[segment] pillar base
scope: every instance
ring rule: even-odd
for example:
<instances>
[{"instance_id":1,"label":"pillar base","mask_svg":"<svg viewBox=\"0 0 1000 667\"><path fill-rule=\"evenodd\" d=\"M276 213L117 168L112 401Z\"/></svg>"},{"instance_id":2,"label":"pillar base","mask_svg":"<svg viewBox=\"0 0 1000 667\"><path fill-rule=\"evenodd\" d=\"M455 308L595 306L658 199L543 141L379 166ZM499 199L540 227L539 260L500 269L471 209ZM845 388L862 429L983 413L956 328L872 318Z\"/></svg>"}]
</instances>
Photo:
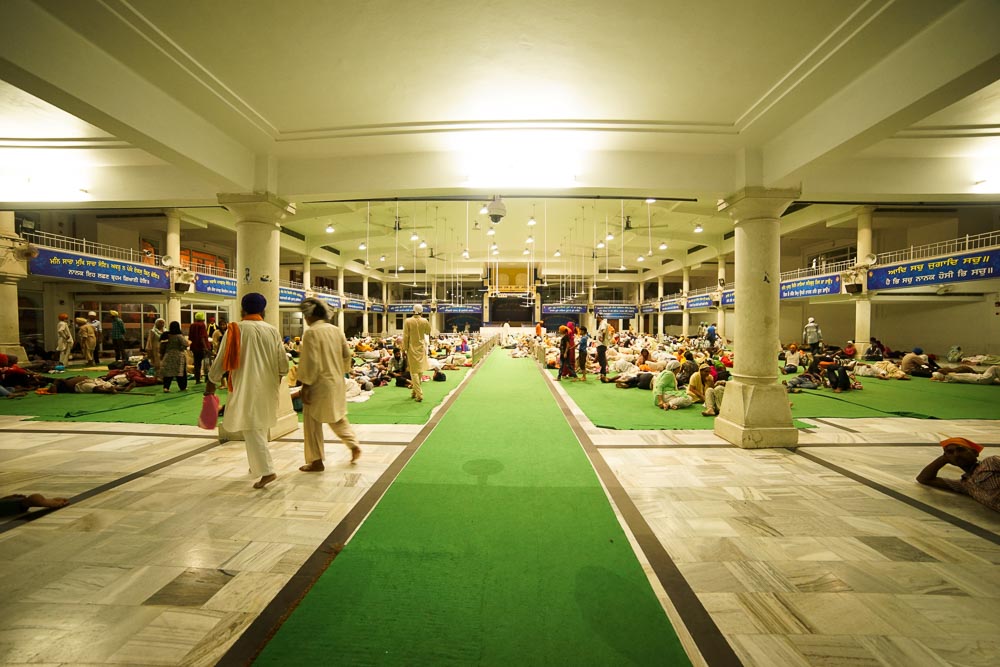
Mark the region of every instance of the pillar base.
<instances>
[{"instance_id":1,"label":"pillar base","mask_svg":"<svg viewBox=\"0 0 1000 667\"><path fill-rule=\"evenodd\" d=\"M273 441L296 430L299 426L298 414L293 410L290 396L283 379L281 390L279 394L276 424L268 430L268 440ZM230 432L226 430L220 420L218 431L220 442L239 441L243 440L242 432Z\"/></svg>"},{"instance_id":2,"label":"pillar base","mask_svg":"<svg viewBox=\"0 0 1000 667\"><path fill-rule=\"evenodd\" d=\"M798 430L793 427L787 391L783 385L752 385L732 380L726 383L726 389L720 414L715 420L714 431L716 435L742 448L766 448L795 446L798 441Z\"/></svg>"}]
</instances>

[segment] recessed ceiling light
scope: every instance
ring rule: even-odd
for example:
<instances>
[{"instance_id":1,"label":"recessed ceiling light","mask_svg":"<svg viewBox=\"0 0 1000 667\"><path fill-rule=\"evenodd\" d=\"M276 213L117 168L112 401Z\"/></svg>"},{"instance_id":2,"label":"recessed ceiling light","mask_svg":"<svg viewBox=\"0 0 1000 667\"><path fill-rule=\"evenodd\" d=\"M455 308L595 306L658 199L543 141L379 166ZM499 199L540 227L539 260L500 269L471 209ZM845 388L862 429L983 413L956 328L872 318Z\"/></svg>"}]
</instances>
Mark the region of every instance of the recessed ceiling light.
<instances>
[{"instance_id":1,"label":"recessed ceiling light","mask_svg":"<svg viewBox=\"0 0 1000 667\"><path fill-rule=\"evenodd\" d=\"M333 233L335 230L332 224L328 224L325 229L326 233Z\"/></svg>"}]
</instances>

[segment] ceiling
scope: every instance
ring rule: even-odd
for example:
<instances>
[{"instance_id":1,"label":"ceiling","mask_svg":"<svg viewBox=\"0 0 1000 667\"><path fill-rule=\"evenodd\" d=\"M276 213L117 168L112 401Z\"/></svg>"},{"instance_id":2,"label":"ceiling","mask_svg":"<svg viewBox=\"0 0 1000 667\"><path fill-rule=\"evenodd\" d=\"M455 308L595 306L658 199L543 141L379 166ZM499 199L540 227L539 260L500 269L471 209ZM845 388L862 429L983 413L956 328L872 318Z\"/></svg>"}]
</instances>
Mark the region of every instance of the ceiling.
<instances>
[{"instance_id":1,"label":"ceiling","mask_svg":"<svg viewBox=\"0 0 1000 667\"><path fill-rule=\"evenodd\" d=\"M508 0L474 3L376 1L350 5L319 1L159 0L6 0L0 7L0 207L16 210L171 207L217 231L184 228L191 239L233 229L233 216L218 205L217 193L268 191L296 204L296 214L288 219L283 262L308 253L319 266L397 265L420 270L479 273L484 260L534 261L552 273L575 273L623 265L648 277L703 263L711 254L731 257L731 223L715 203L743 186L798 187L802 200L828 203L793 215L818 228L860 203L901 202L998 203L1000 194L1000 3L984 0L814 0L806 13L798 0L688 2L659 0L575 3L574 9ZM509 212L495 230L500 256L490 254L481 202L502 194ZM594 247L605 226L616 235L604 250Z\"/></svg>"}]
</instances>

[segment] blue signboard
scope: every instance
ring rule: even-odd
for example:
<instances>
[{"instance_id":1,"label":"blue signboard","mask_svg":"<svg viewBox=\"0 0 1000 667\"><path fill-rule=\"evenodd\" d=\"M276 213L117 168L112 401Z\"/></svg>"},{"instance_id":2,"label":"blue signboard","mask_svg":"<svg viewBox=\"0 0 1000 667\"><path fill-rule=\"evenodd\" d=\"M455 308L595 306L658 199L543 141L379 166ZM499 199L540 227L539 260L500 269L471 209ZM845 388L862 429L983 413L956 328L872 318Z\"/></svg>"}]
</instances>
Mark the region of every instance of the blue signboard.
<instances>
[{"instance_id":1,"label":"blue signboard","mask_svg":"<svg viewBox=\"0 0 1000 667\"><path fill-rule=\"evenodd\" d=\"M196 274L194 284L195 291L199 293L219 295L221 296L234 297L237 295L237 282L233 279L206 274Z\"/></svg>"},{"instance_id":2,"label":"blue signboard","mask_svg":"<svg viewBox=\"0 0 1000 667\"><path fill-rule=\"evenodd\" d=\"M651 303L647 304L643 304L641 307L641 312L644 314L654 313L659 312L659 303Z\"/></svg>"},{"instance_id":3,"label":"blue signboard","mask_svg":"<svg viewBox=\"0 0 1000 667\"><path fill-rule=\"evenodd\" d=\"M414 304L389 304L387 307L389 313L412 313Z\"/></svg>"},{"instance_id":4,"label":"blue signboard","mask_svg":"<svg viewBox=\"0 0 1000 667\"><path fill-rule=\"evenodd\" d=\"M542 314L582 314L587 312L587 305L561 305L555 304L553 305L542 305Z\"/></svg>"},{"instance_id":5,"label":"blue signboard","mask_svg":"<svg viewBox=\"0 0 1000 667\"><path fill-rule=\"evenodd\" d=\"M687 298L687 308L691 309L712 308L712 302L711 295L706 294Z\"/></svg>"},{"instance_id":6,"label":"blue signboard","mask_svg":"<svg viewBox=\"0 0 1000 667\"><path fill-rule=\"evenodd\" d=\"M437 309L439 313L448 314L482 314L483 311L482 304L455 305L456 304L439 304Z\"/></svg>"},{"instance_id":7,"label":"blue signboard","mask_svg":"<svg viewBox=\"0 0 1000 667\"><path fill-rule=\"evenodd\" d=\"M301 289L296 289L283 287L279 287L279 305L298 305L305 297L305 291Z\"/></svg>"},{"instance_id":8,"label":"blue signboard","mask_svg":"<svg viewBox=\"0 0 1000 667\"><path fill-rule=\"evenodd\" d=\"M730 306L735 304L735 290L727 290L722 292L721 305L726 306Z\"/></svg>"},{"instance_id":9,"label":"blue signboard","mask_svg":"<svg viewBox=\"0 0 1000 667\"><path fill-rule=\"evenodd\" d=\"M341 308L341 301L339 297L331 295L323 294L315 294L315 296L323 301L332 308L337 309Z\"/></svg>"},{"instance_id":10,"label":"blue signboard","mask_svg":"<svg viewBox=\"0 0 1000 667\"><path fill-rule=\"evenodd\" d=\"M140 263L134 263L82 254L45 248L38 248L39 255L29 261L29 269L32 274L90 282L163 290L170 288L169 271L166 269Z\"/></svg>"},{"instance_id":11,"label":"blue signboard","mask_svg":"<svg viewBox=\"0 0 1000 667\"><path fill-rule=\"evenodd\" d=\"M835 294L841 294L841 275L834 275L816 276L780 282L780 299L799 298Z\"/></svg>"},{"instance_id":12,"label":"blue signboard","mask_svg":"<svg viewBox=\"0 0 1000 667\"><path fill-rule=\"evenodd\" d=\"M629 305L605 304L606 305L595 304L594 309L595 315L611 319L627 319L635 317L638 311L637 306Z\"/></svg>"},{"instance_id":13,"label":"blue signboard","mask_svg":"<svg viewBox=\"0 0 1000 667\"><path fill-rule=\"evenodd\" d=\"M1000 277L1000 251L992 250L927 260L923 259L905 263L870 269L868 275L868 290L881 290L977 280Z\"/></svg>"},{"instance_id":14,"label":"blue signboard","mask_svg":"<svg viewBox=\"0 0 1000 667\"><path fill-rule=\"evenodd\" d=\"M665 301L661 302L660 307L661 312L678 312L682 311L682 302L679 300L672 300L670 301Z\"/></svg>"},{"instance_id":15,"label":"blue signboard","mask_svg":"<svg viewBox=\"0 0 1000 667\"><path fill-rule=\"evenodd\" d=\"M344 309L346 310L365 311L365 302L361 300L346 300L344 303Z\"/></svg>"},{"instance_id":16,"label":"blue signboard","mask_svg":"<svg viewBox=\"0 0 1000 667\"><path fill-rule=\"evenodd\" d=\"M370 311L374 313L385 313L385 306L381 304L371 304Z\"/></svg>"}]
</instances>

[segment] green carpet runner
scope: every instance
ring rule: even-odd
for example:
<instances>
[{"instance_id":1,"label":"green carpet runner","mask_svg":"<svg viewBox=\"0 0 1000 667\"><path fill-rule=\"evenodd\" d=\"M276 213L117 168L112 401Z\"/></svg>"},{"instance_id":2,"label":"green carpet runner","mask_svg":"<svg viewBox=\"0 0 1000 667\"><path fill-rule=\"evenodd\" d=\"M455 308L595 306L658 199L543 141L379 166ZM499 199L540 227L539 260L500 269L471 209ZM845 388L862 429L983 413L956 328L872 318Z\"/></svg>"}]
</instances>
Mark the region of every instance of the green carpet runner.
<instances>
[{"instance_id":1,"label":"green carpet runner","mask_svg":"<svg viewBox=\"0 0 1000 667\"><path fill-rule=\"evenodd\" d=\"M495 353L489 357L350 542L269 642L256 664L395 664L418 665L469 664L497 665L546 664L599 665L622 664L684 665L689 663L622 530L590 464L532 361Z\"/></svg>"}]
</instances>

